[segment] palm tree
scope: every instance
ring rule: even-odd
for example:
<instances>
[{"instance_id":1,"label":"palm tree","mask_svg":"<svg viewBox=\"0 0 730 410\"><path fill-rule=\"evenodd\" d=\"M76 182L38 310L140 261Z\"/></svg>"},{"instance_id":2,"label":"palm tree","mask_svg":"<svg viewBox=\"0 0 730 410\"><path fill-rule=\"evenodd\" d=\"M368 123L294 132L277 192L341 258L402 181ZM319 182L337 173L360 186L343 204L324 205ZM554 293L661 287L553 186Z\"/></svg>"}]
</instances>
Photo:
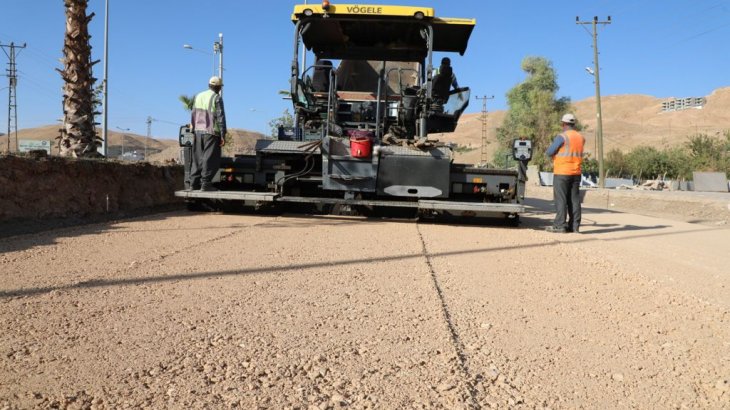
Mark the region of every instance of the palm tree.
<instances>
[{"instance_id":1,"label":"palm tree","mask_svg":"<svg viewBox=\"0 0 730 410\"><path fill-rule=\"evenodd\" d=\"M64 81L64 90L63 102L64 122L59 144L60 156L85 157L98 157L97 147L100 139L96 134L94 116L94 97L93 86L96 79L92 76L92 66L99 61L91 61L91 47L89 41L88 24L95 14L86 15L88 0L65 0L66 26L63 52L64 69L59 71Z\"/></svg>"},{"instance_id":2,"label":"palm tree","mask_svg":"<svg viewBox=\"0 0 730 410\"><path fill-rule=\"evenodd\" d=\"M194 100L195 96L181 95L178 98L179 100L187 111L192 111L194 103Z\"/></svg>"}]
</instances>

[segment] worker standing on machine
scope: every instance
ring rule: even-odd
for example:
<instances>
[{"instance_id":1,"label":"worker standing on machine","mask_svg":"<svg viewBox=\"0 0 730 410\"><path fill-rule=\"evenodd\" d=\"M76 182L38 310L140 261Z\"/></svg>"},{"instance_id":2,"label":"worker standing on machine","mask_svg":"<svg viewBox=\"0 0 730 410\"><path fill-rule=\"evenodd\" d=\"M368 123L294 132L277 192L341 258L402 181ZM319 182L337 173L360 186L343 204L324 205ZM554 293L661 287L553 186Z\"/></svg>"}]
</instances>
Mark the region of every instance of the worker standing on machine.
<instances>
[{"instance_id":1,"label":"worker standing on machine","mask_svg":"<svg viewBox=\"0 0 730 410\"><path fill-rule=\"evenodd\" d=\"M581 170L585 140L583 136L575 130L576 118L572 113L564 114L561 120L563 132L556 137L551 146L547 149L546 154L553 158L553 172L554 176L553 183L554 200L556 208L556 214L553 225L548 227L547 232L562 233L570 232L579 233L581 218L581 208L579 188L581 181ZM566 225L566 211L568 220Z\"/></svg>"},{"instance_id":2,"label":"worker standing on machine","mask_svg":"<svg viewBox=\"0 0 730 410\"><path fill-rule=\"evenodd\" d=\"M444 57L438 70L438 74L435 75L433 79L433 98L443 105L449 98L450 91L452 86L455 90L458 89L458 82L451 66L451 61L448 57Z\"/></svg>"},{"instance_id":3,"label":"worker standing on machine","mask_svg":"<svg viewBox=\"0 0 730 410\"><path fill-rule=\"evenodd\" d=\"M188 189L199 189L203 191L215 191L218 189L212 186L212 180L219 168L221 156L221 148L225 143L225 138L227 130L223 102L220 92L222 88L222 79L214 75L209 81L209 89L197 94L194 99L191 117L191 125L194 136L192 155L192 161Z\"/></svg>"}]
</instances>

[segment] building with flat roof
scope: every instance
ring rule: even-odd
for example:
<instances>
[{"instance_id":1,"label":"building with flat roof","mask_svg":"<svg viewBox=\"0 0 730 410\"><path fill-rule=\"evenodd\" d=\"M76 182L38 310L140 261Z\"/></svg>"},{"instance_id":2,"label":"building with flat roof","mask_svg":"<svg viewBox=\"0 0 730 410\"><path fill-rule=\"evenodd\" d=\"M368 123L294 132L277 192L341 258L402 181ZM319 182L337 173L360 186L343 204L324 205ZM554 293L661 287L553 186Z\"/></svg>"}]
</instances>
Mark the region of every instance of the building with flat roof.
<instances>
[{"instance_id":1,"label":"building with flat roof","mask_svg":"<svg viewBox=\"0 0 730 410\"><path fill-rule=\"evenodd\" d=\"M686 98L672 98L662 102L662 112L678 111L692 108L697 109L702 109L706 103L706 99L703 97L688 97Z\"/></svg>"}]
</instances>

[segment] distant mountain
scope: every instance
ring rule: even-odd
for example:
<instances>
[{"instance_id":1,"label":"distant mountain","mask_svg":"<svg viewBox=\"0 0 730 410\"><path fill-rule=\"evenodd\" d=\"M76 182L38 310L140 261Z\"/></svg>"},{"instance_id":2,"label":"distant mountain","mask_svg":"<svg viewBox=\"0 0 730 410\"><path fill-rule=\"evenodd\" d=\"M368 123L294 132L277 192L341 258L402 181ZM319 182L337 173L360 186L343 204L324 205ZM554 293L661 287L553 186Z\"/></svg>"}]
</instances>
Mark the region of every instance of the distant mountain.
<instances>
[{"instance_id":1,"label":"distant mountain","mask_svg":"<svg viewBox=\"0 0 730 410\"><path fill-rule=\"evenodd\" d=\"M231 134L230 140L224 147L223 151L224 155L231 156L236 154L251 153L254 151L256 140L268 138L265 135L257 132L239 129L229 129L229 134ZM176 140L173 145L158 153L149 156L150 162L165 162L178 161L180 154L180 148Z\"/></svg>"},{"instance_id":2,"label":"distant mountain","mask_svg":"<svg viewBox=\"0 0 730 410\"><path fill-rule=\"evenodd\" d=\"M643 95L615 95L602 97L604 144L605 153L616 148L625 152L639 145L651 145L662 147L681 145L686 141L688 136L700 133L716 135L730 129L730 86L716 90L706 97L706 104L703 108L671 112L661 112L661 105L666 99ZM443 142L452 142L459 145L456 155L456 161L466 163L480 163L482 125L480 112L463 115L455 132L432 135ZM136 151L143 153L146 139L150 161L164 161L178 158L179 154L176 140L157 140L134 134L109 130L109 152L113 155L120 155L123 141L125 153ZM573 102L576 116L586 127L583 133L587 140L586 151L595 152L595 98ZM251 152L257 139L268 138L263 133L231 128L233 140L223 152L227 154ZM487 117L487 157L490 162L496 149L496 128L502 125L506 111L490 111ZM18 139L51 140L57 154L55 137L59 135L60 125L51 125L38 128L19 130ZM4 151L7 143L7 136L0 136L0 152Z\"/></svg>"},{"instance_id":3,"label":"distant mountain","mask_svg":"<svg viewBox=\"0 0 730 410\"><path fill-rule=\"evenodd\" d=\"M179 159L179 145L177 140L148 138L137 134L121 132L112 129L108 130L109 145L108 150L109 156L119 158L123 151L126 159L142 159L146 147L149 160L153 162L164 162ZM268 138L263 134L252 131L240 129L228 129L233 135L232 140L228 146L224 148L224 152L228 155L253 151L256 140ZM18 139L34 140L38 141L43 140L51 141L53 156L58 154L58 142L56 138L60 133L60 125L48 125L34 128L18 130ZM0 134L0 152L7 151L7 136ZM11 138L11 151L15 151L15 139L13 134ZM100 135L101 130L97 130Z\"/></svg>"},{"instance_id":4,"label":"distant mountain","mask_svg":"<svg viewBox=\"0 0 730 410\"><path fill-rule=\"evenodd\" d=\"M117 157L121 156L123 150L125 154L137 152L141 155L144 153L146 144L148 155L162 151L170 146L177 145L177 140L171 140L150 138L132 133L127 133L116 131L109 129L108 134L109 141L108 152L110 157ZM51 141L52 152L53 156L58 154L58 142L56 139L60 134L60 124L58 125L49 125L27 129L22 129L18 131L18 140L46 140ZM0 136L0 151L6 151L7 143L7 136ZM11 151L14 151L15 138L13 134L11 137ZM97 129L98 134L101 135L101 130Z\"/></svg>"},{"instance_id":5,"label":"distant mountain","mask_svg":"<svg viewBox=\"0 0 730 410\"><path fill-rule=\"evenodd\" d=\"M604 151L607 152L615 148L625 152L639 145L651 145L659 147L677 146L687 141L687 137L701 132L712 136L730 129L730 86L716 90L706 97L706 105L701 109L693 109L671 112L661 112L662 102L668 99L642 95L623 95L603 96L601 100L603 117ZM463 115L455 132L450 134L439 134L437 138L445 142L454 142L463 147L456 155L456 161L467 163L479 163L481 155L481 136L482 130L481 113ZM595 135L596 123L595 98L590 98L573 103L576 116L586 127L583 133L586 138L586 151L595 152ZM505 110L488 112L487 125L487 157L490 162L496 149L496 128L501 126L506 114Z\"/></svg>"}]
</instances>

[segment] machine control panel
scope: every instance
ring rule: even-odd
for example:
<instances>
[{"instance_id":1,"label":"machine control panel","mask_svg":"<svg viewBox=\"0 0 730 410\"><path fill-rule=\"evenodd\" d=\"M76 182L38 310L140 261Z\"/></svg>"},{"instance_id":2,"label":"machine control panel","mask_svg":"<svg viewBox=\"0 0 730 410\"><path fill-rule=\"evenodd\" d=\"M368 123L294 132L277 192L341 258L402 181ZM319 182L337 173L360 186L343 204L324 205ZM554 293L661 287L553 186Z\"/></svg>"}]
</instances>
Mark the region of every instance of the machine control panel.
<instances>
[{"instance_id":1,"label":"machine control panel","mask_svg":"<svg viewBox=\"0 0 730 410\"><path fill-rule=\"evenodd\" d=\"M194 134L190 128L186 125L180 127L179 136L179 145L182 147L192 147L193 144Z\"/></svg>"},{"instance_id":2,"label":"machine control panel","mask_svg":"<svg viewBox=\"0 0 730 410\"><path fill-rule=\"evenodd\" d=\"M532 156L532 144L530 140L526 140L516 139L513 143L513 158L518 161L529 161Z\"/></svg>"}]
</instances>

